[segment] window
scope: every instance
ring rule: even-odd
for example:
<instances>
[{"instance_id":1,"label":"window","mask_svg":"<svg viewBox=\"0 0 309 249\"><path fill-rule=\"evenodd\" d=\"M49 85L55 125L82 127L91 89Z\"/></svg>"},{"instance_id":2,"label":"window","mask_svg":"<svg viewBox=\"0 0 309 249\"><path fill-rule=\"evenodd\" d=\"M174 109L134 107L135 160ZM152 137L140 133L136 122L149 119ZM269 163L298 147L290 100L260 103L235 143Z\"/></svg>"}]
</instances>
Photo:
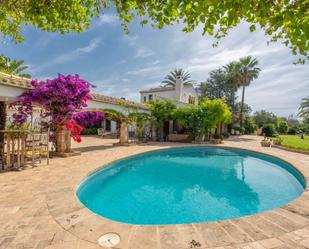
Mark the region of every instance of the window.
<instances>
[{"instance_id":1,"label":"window","mask_svg":"<svg viewBox=\"0 0 309 249\"><path fill-rule=\"evenodd\" d=\"M146 96L143 97L143 102L146 102L147 100Z\"/></svg>"},{"instance_id":2,"label":"window","mask_svg":"<svg viewBox=\"0 0 309 249\"><path fill-rule=\"evenodd\" d=\"M189 98L189 104L195 104L195 97L194 97L190 95Z\"/></svg>"},{"instance_id":3,"label":"window","mask_svg":"<svg viewBox=\"0 0 309 249\"><path fill-rule=\"evenodd\" d=\"M107 131L111 131L111 121L107 119L105 119L105 130Z\"/></svg>"},{"instance_id":4,"label":"window","mask_svg":"<svg viewBox=\"0 0 309 249\"><path fill-rule=\"evenodd\" d=\"M153 99L153 95L151 93L149 96L149 101L152 101Z\"/></svg>"}]
</instances>

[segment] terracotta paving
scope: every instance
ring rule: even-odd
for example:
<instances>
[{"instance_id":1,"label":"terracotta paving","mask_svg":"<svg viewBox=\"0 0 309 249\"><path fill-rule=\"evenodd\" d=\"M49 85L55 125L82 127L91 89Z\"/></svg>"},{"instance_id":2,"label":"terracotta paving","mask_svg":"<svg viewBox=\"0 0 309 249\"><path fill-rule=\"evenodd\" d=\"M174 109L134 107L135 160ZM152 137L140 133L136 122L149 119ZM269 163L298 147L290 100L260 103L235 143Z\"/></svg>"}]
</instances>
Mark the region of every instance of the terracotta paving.
<instances>
[{"instance_id":1,"label":"terracotta paving","mask_svg":"<svg viewBox=\"0 0 309 249\"><path fill-rule=\"evenodd\" d=\"M141 146L119 147L112 146L113 140L104 140L93 137L85 137L83 143L74 146L83 152L81 156L63 159L59 158L52 159L49 166L42 165L38 167L16 172L0 173L0 249L96 249L103 248L97 244L98 238L105 233L114 232L120 235L122 241L114 248L145 249L149 248L170 249L203 249L208 248L225 249L240 248L244 249L287 248L309 248L309 194L308 189L297 199L283 207L255 215L226 221L183 225L155 226L136 226L111 221L98 216L87 210L78 200L75 195L76 187L90 172L117 159L152 150L178 146L186 146L185 144L153 143ZM253 136L244 136L224 142L224 146L230 146L254 150L279 157L289 162L299 169L309 183L309 156L281 150L274 148L262 148L259 143L260 138Z\"/></svg>"}]
</instances>

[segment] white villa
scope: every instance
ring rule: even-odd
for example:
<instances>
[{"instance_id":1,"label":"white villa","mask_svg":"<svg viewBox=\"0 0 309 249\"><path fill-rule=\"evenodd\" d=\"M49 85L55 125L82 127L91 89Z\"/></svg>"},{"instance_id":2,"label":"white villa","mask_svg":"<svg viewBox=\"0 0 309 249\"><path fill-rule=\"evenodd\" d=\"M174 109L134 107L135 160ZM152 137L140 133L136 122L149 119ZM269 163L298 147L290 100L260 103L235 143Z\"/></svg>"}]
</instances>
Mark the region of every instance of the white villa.
<instances>
[{"instance_id":1,"label":"white villa","mask_svg":"<svg viewBox=\"0 0 309 249\"><path fill-rule=\"evenodd\" d=\"M118 98L113 97L100 94L92 93L92 98L93 99L89 100L87 110L91 111L95 111L105 109L112 109L122 113L126 115L132 112L145 112L150 113L149 109L143 104ZM16 76L10 75L0 72L0 101L8 104L16 100L18 96L22 94L24 91L32 88L30 82L32 80ZM113 134L117 133L119 128L117 122L106 119L102 125L104 129L107 134L109 133ZM39 109L34 112L31 123L34 127L39 120L40 111ZM7 110L7 122L10 123L12 115L15 111L9 108ZM128 127L129 132L134 132L135 127L132 125Z\"/></svg>"},{"instance_id":2,"label":"white villa","mask_svg":"<svg viewBox=\"0 0 309 249\"><path fill-rule=\"evenodd\" d=\"M160 100L169 99L175 101L178 105L187 104L197 104L198 102L198 93L196 88L191 83L187 83L183 84L182 80L178 79L177 78L175 86L158 87L140 91L141 101L141 103L154 101L158 99Z\"/></svg>"}]
</instances>

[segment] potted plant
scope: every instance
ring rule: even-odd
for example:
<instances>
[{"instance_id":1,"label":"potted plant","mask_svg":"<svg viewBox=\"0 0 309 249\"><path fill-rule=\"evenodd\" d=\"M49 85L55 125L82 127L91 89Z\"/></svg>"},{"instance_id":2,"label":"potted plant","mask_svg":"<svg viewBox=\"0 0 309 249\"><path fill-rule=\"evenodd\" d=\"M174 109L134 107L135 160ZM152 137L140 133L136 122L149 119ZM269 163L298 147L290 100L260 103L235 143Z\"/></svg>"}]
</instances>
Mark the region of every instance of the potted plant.
<instances>
[{"instance_id":1,"label":"potted plant","mask_svg":"<svg viewBox=\"0 0 309 249\"><path fill-rule=\"evenodd\" d=\"M272 143L271 139L267 138L264 134L264 138L261 142L262 147L271 147L271 141Z\"/></svg>"}]
</instances>

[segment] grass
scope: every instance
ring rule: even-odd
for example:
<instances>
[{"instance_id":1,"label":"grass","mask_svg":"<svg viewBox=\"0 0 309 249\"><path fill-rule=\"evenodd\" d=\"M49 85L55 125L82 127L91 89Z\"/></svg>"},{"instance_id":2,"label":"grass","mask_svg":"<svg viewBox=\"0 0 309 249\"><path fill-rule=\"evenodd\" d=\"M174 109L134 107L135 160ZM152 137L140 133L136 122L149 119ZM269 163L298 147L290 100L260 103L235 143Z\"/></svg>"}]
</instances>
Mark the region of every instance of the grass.
<instances>
[{"instance_id":1,"label":"grass","mask_svg":"<svg viewBox=\"0 0 309 249\"><path fill-rule=\"evenodd\" d=\"M289 148L298 149L302 150L309 151L309 136L305 136L305 139L301 139L301 136L299 135L280 135L281 138L283 138L283 140L281 143L281 145Z\"/></svg>"}]
</instances>

